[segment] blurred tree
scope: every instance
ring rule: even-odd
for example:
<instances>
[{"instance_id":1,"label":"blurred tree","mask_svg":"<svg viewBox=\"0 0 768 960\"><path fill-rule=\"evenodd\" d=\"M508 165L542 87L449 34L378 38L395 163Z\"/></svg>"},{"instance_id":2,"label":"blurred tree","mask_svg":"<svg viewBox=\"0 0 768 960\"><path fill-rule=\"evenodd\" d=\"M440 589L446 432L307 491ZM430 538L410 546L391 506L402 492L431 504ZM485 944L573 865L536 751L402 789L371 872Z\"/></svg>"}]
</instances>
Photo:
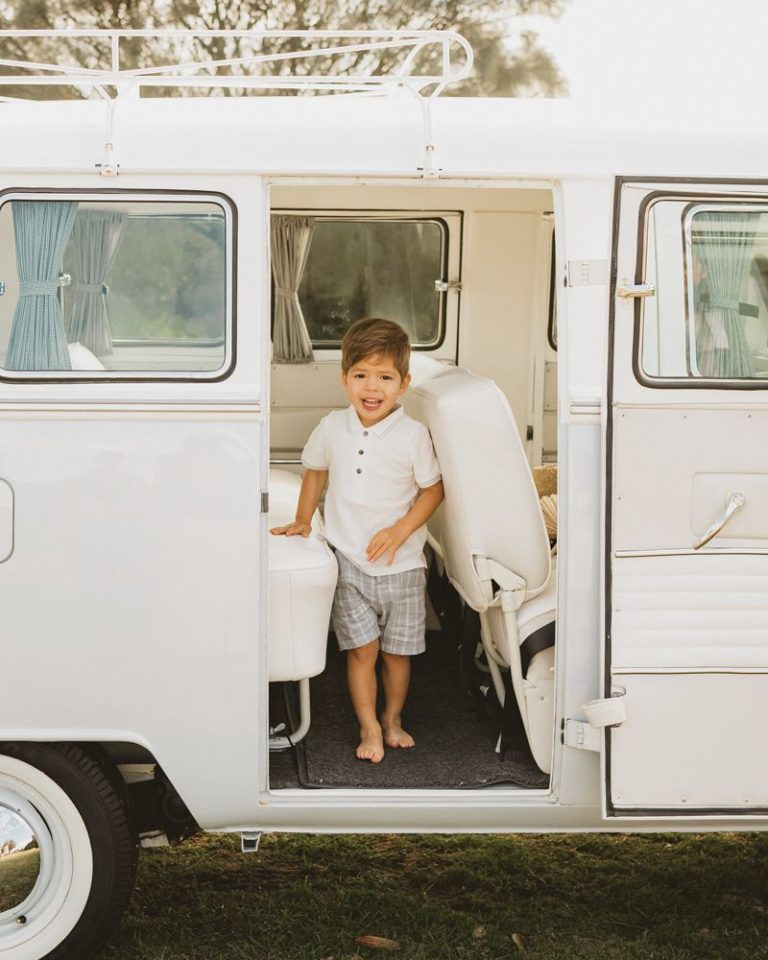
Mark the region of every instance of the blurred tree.
<instances>
[{"instance_id":1,"label":"blurred tree","mask_svg":"<svg viewBox=\"0 0 768 960\"><path fill-rule=\"evenodd\" d=\"M146 0L0 0L0 28L164 29L179 28L193 30L452 29L464 36L476 51L474 77L447 90L452 95L511 96L549 96L565 93L565 84L549 54L539 44L535 31L514 32L515 18L527 15L559 16L567 0L339 0L333 8L323 0ZM257 52L286 53L300 50L307 45L300 39L282 39L259 43L243 38L216 37L197 40L135 40L122 48L125 66L147 66L202 53L214 59L243 57ZM404 54L386 50L380 54L351 53L342 58L312 61L286 60L270 68L274 74L298 74L319 71L332 75L371 70L385 75L396 70ZM72 37L64 42L71 61L87 66L105 62L106 45ZM23 39L11 46L12 55L43 61L54 59L50 41ZM429 61L418 64L424 72L429 72ZM61 42L56 46L56 57L61 57Z\"/></svg>"}]
</instances>

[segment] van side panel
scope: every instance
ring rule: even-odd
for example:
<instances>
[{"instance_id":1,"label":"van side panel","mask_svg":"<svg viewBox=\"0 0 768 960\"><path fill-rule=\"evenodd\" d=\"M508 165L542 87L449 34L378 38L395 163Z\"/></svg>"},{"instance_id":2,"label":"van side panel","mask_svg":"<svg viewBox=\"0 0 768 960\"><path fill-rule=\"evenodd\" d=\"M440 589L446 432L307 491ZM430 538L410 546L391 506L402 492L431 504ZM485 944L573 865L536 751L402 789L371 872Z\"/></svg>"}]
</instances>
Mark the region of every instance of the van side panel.
<instances>
[{"instance_id":1,"label":"van side panel","mask_svg":"<svg viewBox=\"0 0 768 960\"><path fill-rule=\"evenodd\" d=\"M257 791L259 578L260 498L259 451L263 427L258 412L145 408L128 412L102 407L37 410L12 405L0 410L0 476L13 490L12 514L13 550L0 567L0 594L5 648L16 655L6 665L0 709L0 740L111 740L144 744L160 763L202 827L251 820Z\"/></svg>"}]
</instances>

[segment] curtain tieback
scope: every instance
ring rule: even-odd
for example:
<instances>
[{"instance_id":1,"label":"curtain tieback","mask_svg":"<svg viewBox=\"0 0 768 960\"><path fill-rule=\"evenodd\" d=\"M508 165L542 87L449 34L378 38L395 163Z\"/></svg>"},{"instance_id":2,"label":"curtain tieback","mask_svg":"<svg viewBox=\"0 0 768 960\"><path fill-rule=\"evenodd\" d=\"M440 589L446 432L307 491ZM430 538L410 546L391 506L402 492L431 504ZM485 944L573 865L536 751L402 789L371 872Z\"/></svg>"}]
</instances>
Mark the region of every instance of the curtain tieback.
<instances>
[{"instance_id":1,"label":"curtain tieback","mask_svg":"<svg viewBox=\"0 0 768 960\"><path fill-rule=\"evenodd\" d=\"M275 290L276 295L281 297L284 299L292 301L298 304L299 302L298 291L287 288L281 287L276 287Z\"/></svg>"},{"instance_id":2,"label":"curtain tieback","mask_svg":"<svg viewBox=\"0 0 768 960\"><path fill-rule=\"evenodd\" d=\"M19 297L34 296L56 296L59 289L59 282L55 280L53 281L21 281L20 286Z\"/></svg>"},{"instance_id":3,"label":"curtain tieback","mask_svg":"<svg viewBox=\"0 0 768 960\"><path fill-rule=\"evenodd\" d=\"M715 297L711 297L709 304L709 308L717 308L729 310L732 310L738 313L740 310L740 302L736 300Z\"/></svg>"},{"instance_id":4,"label":"curtain tieback","mask_svg":"<svg viewBox=\"0 0 768 960\"><path fill-rule=\"evenodd\" d=\"M107 284L85 283L76 283L74 288L76 292L107 295L109 291Z\"/></svg>"}]
</instances>

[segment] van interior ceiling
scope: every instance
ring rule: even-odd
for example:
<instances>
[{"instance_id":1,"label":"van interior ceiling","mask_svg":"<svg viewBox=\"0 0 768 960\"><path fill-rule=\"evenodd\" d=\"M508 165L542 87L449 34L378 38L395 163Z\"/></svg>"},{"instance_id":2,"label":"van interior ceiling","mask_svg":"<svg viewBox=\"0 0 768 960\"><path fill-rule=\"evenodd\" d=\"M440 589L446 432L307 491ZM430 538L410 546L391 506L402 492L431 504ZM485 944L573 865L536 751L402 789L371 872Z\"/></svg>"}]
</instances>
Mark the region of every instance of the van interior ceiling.
<instances>
[{"instance_id":1,"label":"van interior ceiling","mask_svg":"<svg viewBox=\"0 0 768 960\"><path fill-rule=\"evenodd\" d=\"M360 763L354 755L356 724L346 690L344 660L326 629L335 576L335 560L322 540L322 507L300 558L288 556L277 538L270 538L270 788L548 788L554 737L555 572L557 500L557 340L554 295L553 194L548 188L275 185L271 192L272 321L270 526L292 519L301 475L300 455L311 430L329 410L347 406L339 380L340 340L350 323L362 316L385 316L407 328L413 342L412 386L403 399L408 412L429 426L443 474L447 498L429 523L427 653L415 659L405 716L418 744L416 750L388 750L383 764ZM301 308L304 329L296 330L295 293ZM296 621L285 612L301 608Z\"/></svg>"}]
</instances>

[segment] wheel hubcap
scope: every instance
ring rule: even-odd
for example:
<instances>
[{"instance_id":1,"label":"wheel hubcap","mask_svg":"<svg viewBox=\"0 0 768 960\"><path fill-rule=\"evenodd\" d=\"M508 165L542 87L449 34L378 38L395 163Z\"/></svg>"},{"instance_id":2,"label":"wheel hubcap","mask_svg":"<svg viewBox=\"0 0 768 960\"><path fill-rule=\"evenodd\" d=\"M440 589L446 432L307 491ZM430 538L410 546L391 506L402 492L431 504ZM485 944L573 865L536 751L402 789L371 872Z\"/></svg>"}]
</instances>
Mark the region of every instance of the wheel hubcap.
<instances>
[{"instance_id":1,"label":"wheel hubcap","mask_svg":"<svg viewBox=\"0 0 768 960\"><path fill-rule=\"evenodd\" d=\"M0 923L14 921L21 924L25 923L24 906L31 896L41 876L41 833L39 825L35 822L39 817L35 811L26 811L26 817L21 812L0 802Z\"/></svg>"},{"instance_id":2,"label":"wheel hubcap","mask_svg":"<svg viewBox=\"0 0 768 960\"><path fill-rule=\"evenodd\" d=\"M9 960L31 956L43 956L59 944L74 927L87 901L92 875L92 858L86 827L76 808L63 790L41 771L11 757L0 755L0 851L6 851L0 858L0 956Z\"/></svg>"}]
</instances>

